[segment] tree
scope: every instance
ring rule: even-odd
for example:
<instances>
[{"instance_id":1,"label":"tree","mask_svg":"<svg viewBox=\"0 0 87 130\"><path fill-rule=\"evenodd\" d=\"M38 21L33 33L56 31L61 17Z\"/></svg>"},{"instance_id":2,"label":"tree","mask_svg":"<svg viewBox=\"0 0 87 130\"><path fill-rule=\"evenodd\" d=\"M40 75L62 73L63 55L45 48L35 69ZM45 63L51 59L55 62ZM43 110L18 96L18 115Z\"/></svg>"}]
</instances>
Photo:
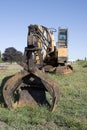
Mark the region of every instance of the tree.
<instances>
[{"instance_id":1,"label":"tree","mask_svg":"<svg viewBox=\"0 0 87 130\"><path fill-rule=\"evenodd\" d=\"M0 59L1 57L1 50L0 52Z\"/></svg>"},{"instance_id":2,"label":"tree","mask_svg":"<svg viewBox=\"0 0 87 130\"><path fill-rule=\"evenodd\" d=\"M3 61L7 61L13 63L11 62L17 61L15 62L21 61L23 56L22 52L18 51L14 48L12 47L8 47L10 48L6 48L5 51L2 56L3 56Z\"/></svg>"},{"instance_id":3,"label":"tree","mask_svg":"<svg viewBox=\"0 0 87 130\"><path fill-rule=\"evenodd\" d=\"M85 56L85 62L87 60Z\"/></svg>"},{"instance_id":4,"label":"tree","mask_svg":"<svg viewBox=\"0 0 87 130\"><path fill-rule=\"evenodd\" d=\"M23 53L19 51L16 51L16 54L15 59L16 57L15 61L18 62L23 60Z\"/></svg>"},{"instance_id":5,"label":"tree","mask_svg":"<svg viewBox=\"0 0 87 130\"><path fill-rule=\"evenodd\" d=\"M1 50L0 53L0 64L2 61Z\"/></svg>"}]
</instances>

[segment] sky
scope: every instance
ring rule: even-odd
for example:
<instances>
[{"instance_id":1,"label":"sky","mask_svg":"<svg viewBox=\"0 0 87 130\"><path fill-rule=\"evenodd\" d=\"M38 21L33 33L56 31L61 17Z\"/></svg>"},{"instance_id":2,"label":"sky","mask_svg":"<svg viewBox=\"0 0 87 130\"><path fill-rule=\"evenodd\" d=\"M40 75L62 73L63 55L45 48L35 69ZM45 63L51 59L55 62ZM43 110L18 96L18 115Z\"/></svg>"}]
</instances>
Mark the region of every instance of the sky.
<instances>
[{"instance_id":1,"label":"sky","mask_svg":"<svg viewBox=\"0 0 87 130\"><path fill-rule=\"evenodd\" d=\"M83 58L87 57L87 24L87 0L0 0L0 49L2 53L4 52L6 48L11 47L13 47L20 51L24 52L24 49L27 45L27 40L28 26L31 24L36 24L45 26L49 28L53 28L58 29L58 27L64 28L68 28L68 54L69 60L85 59ZM55 42L59 41L58 40L58 32L57 32L54 34L55 38Z\"/></svg>"}]
</instances>

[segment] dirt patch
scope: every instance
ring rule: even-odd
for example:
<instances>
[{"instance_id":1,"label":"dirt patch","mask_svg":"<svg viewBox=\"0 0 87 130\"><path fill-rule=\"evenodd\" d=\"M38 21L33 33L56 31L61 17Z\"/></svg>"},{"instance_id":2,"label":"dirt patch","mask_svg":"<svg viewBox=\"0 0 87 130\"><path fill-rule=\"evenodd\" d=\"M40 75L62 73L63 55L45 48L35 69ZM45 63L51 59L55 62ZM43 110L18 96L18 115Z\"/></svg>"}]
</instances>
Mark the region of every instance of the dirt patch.
<instances>
[{"instance_id":1,"label":"dirt patch","mask_svg":"<svg viewBox=\"0 0 87 130\"><path fill-rule=\"evenodd\" d=\"M58 126L52 121L51 122L47 122L44 126L42 125L38 125L38 129L43 130L48 129L46 130L50 129L49 130L55 129L53 130L58 130Z\"/></svg>"},{"instance_id":2,"label":"dirt patch","mask_svg":"<svg viewBox=\"0 0 87 130\"><path fill-rule=\"evenodd\" d=\"M1 121L0 122L0 128L4 128L9 126L5 123L6 122Z\"/></svg>"}]
</instances>

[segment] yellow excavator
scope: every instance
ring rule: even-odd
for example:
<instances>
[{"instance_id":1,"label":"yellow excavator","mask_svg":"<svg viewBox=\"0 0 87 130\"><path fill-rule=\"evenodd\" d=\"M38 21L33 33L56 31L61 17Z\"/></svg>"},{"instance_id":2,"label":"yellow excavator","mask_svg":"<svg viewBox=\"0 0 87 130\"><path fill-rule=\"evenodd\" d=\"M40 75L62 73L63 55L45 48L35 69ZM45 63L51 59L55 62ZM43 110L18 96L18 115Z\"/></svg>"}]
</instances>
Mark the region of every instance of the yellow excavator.
<instances>
[{"instance_id":1,"label":"yellow excavator","mask_svg":"<svg viewBox=\"0 0 87 130\"><path fill-rule=\"evenodd\" d=\"M67 63L68 54L67 51L67 29L59 29L58 40L58 49L57 47L54 38L53 30L43 26L37 25L31 25L29 26L28 27L27 46L26 48L25 46L24 56L23 61L22 61L17 64L20 64L23 68L24 69L13 76L9 79L7 81L4 86L3 91L3 96L6 104L9 109L15 108L15 107L23 105L28 105L34 107L37 105L41 105L45 104L51 111L54 111L56 109L59 98L59 86L57 82L47 75L49 74L45 73L48 72L59 74L64 74L71 73L72 71L72 67L68 65L66 65ZM50 98L48 98L49 96L47 95L50 95Z\"/></svg>"}]
</instances>

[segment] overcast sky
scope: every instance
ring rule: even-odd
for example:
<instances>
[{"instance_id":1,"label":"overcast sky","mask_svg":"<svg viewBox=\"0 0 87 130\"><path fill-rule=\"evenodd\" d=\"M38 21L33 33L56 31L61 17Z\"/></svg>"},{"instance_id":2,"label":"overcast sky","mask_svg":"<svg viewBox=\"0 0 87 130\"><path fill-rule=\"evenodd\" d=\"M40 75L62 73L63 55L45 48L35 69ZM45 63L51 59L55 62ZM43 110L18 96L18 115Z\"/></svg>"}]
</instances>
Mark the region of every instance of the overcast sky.
<instances>
[{"instance_id":1,"label":"overcast sky","mask_svg":"<svg viewBox=\"0 0 87 130\"><path fill-rule=\"evenodd\" d=\"M27 44L27 39L28 25L32 24L36 24L43 25L49 28L52 27L58 29L58 27L64 28L68 28L68 50L69 60L84 59L86 56L87 58L87 0L0 0L0 48L1 52L4 52L5 48L10 47L14 47L18 50L23 52L24 50L24 48ZM55 35L55 39L57 43L58 38L57 37L57 32L53 35Z\"/></svg>"}]
</instances>

